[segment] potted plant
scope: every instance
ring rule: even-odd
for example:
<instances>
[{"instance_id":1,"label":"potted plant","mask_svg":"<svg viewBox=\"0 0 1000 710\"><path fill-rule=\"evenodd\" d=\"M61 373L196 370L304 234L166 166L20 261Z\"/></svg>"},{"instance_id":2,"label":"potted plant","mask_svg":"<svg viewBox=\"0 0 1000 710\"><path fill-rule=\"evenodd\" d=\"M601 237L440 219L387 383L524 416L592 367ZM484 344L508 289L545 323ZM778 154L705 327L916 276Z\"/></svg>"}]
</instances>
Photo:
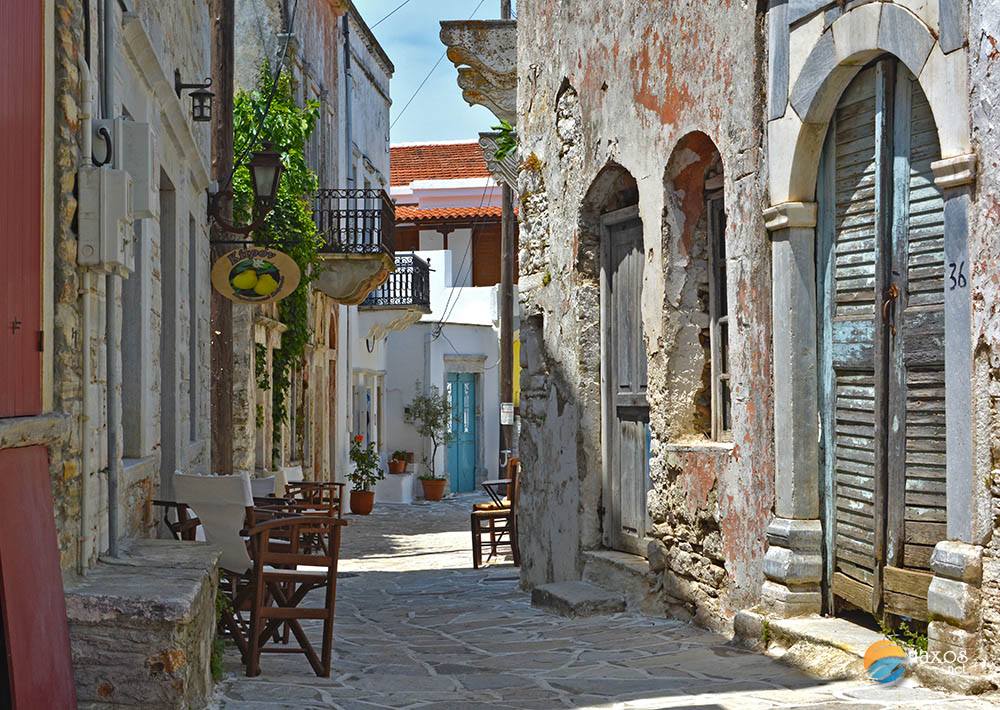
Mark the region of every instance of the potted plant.
<instances>
[{"instance_id":1,"label":"potted plant","mask_svg":"<svg viewBox=\"0 0 1000 710\"><path fill-rule=\"evenodd\" d=\"M423 461L427 470L420 477L424 498L430 501L437 501L443 497L446 481L446 476L437 476L434 467L438 450L442 446L452 442L450 401L446 394L441 394L436 386L431 386L429 393L425 394L419 380L416 384L417 394L405 410L405 420L417 430L418 434L430 440L431 446L431 457L424 457Z\"/></svg>"},{"instance_id":2,"label":"potted plant","mask_svg":"<svg viewBox=\"0 0 1000 710\"><path fill-rule=\"evenodd\" d=\"M353 439L350 451L350 457L355 466L354 471L346 475L352 486L349 501L350 509L353 514L366 515L371 513L374 503L374 492L372 488L377 482L384 479L384 473L380 466L375 443L370 441L366 447L362 447L363 435L356 435Z\"/></svg>"},{"instance_id":3,"label":"potted plant","mask_svg":"<svg viewBox=\"0 0 1000 710\"><path fill-rule=\"evenodd\" d=\"M388 464L390 474L405 474L407 466L406 452L398 450L393 452L389 461Z\"/></svg>"}]
</instances>

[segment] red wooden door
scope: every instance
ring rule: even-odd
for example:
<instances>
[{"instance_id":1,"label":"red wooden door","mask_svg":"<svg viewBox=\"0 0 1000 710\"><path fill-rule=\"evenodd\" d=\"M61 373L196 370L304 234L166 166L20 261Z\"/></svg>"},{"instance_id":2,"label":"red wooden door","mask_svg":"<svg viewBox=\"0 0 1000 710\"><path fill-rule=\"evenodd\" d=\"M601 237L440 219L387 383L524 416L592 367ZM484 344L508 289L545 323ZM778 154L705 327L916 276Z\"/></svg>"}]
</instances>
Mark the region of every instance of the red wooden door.
<instances>
[{"instance_id":1,"label":"red wooden door","mask_svg":"<svg viewBox=\"0 0 1000 710\"><path fill-rule=\"evenodd\" d=\"M0 450L0 601L3 611L4 642L14 708L30 710L37 708L60 710L77 707L69 645L69 636L52 501L47 449L39 447Z\"/></svg>"},{"instance_id":2,"label":"red wooden door","mask_svg":"<svg viewBox=\"0 0 1000 710\"><path fill-rule=\"evenodd\" d=\"M0 281L0 417L38 414L41 409L41 366L40 345L41 315L42 187L43 65L42 2L0 2L0 153L11 168L0 172L0 254L3 260L3 277Z\"/></svg>"}]
</instances>

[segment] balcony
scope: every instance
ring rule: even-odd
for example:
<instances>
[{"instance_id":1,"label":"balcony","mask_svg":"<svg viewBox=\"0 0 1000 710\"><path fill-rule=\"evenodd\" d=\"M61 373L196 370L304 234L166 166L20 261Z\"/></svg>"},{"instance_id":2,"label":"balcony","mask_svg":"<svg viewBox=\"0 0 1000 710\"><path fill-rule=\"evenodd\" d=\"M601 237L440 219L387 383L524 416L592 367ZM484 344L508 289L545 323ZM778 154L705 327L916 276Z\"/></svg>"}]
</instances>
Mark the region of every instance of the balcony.
<instances>
[{"instance_id":1,"label":"balcony","mask_svg":"<svg viewBox=\"0 0 1000 710\"><path fill-rule=\"evenodd\" d=\"M429 265L426 261L411 253L400 253L395 256L395 269L384 283L372 292L360 306L367 309L404 309L415 310L425 314L430 313L430 272Z\"/></svg>"},{"instance_id":2,"label":"balcony","mask_svg":"<svg viewBox=\"0 0 1000 710\"><path fill-rule=\"evenodd\" d=\"M345 305L359 305L376 289L384 283L394 268L394 239L395 211L393 203L385 191L370 189L322 189L315 195L313 211L314 220L324 241L320 255L325 265L316 282L316 287L335 301Z\"/></svg>"},{"instance_id":3,"label":"balcony","mask_svg":"<svg viewBox=\"0 0 1000 710\"><path fill-rule=\"evenodd\" d=\"M422 316L431 312L430 303L430 270L428 262L412 253L400 253L395 256L395 269L384 283L372 292L359 307L362 314L362 329L367 328L367 337L371 339L380 339L394 331L402 331L419 321Z\"/></svg>"}]
</instances>

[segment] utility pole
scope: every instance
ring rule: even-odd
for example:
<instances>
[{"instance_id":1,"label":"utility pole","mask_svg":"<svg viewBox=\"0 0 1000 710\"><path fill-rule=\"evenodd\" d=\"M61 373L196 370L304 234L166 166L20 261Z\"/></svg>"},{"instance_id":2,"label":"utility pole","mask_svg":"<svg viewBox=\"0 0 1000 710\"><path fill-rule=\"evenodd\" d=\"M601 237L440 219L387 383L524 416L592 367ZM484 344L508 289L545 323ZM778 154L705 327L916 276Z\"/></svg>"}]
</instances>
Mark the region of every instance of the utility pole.
<instances>
[{"instance_id":1,"label":"utility pole","mask_svg":"<svg viewBox=\"0 0 1000 710\"><path fill-rule=\"evenodd\" d=\"M235 0L211 0L211 9L214 20L212 39L212 83L216 93L213 114L212 141L212 176L221 191L227 189L234 162L233 106L234 98L234 46ZM212 473L233 474L233 304L213 288L211 292L211 406L212 428L211 457ZM211 253L212 263L226 253L227 247L219 242L226 234L213 224ZM218 206L223 217L231 217L232 202L226 200Z\"/></svg>"},{"instance_id":2,"label":"utility pole","mask_svg":"<svg viewBox=\"0 0 1000 710\"><path fill-rule=\"evenodd\" d=\"M500 315L500 392L502 405L501 414L501 451L511 452L513 443L513 341L513 285L515 253L515 219L513 207L513 190L508 184L502 182L501 255ZM501 19L507 20L511 19L511 0L500 0ZM508 409L509 417L505 417L503 409ZM501 455L501 466L505 463Z\"/></svg>"}]
</instances>

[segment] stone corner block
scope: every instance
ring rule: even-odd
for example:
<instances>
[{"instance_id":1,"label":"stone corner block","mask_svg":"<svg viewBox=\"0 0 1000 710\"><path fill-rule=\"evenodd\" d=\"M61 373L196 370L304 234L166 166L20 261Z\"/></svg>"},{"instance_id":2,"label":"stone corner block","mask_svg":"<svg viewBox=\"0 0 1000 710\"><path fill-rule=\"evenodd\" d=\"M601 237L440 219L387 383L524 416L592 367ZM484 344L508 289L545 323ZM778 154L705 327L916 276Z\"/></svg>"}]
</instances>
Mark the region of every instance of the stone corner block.
<instances>
[{"instance_id":1,"label":"stone corner block","mask_svg":"<svg viewBox=\"0 0 1000 710\"><path fill-rule=\"evenodd\" d=\"M944 621L954 626L969 630L975 629L979 625L981 596L979 589L967 583L936 576L929 585L927 602L929 618L933 621Z\"/></svg>"},{"instance_id":2,"label":"stone corner block","mask_svg":"<svg viewBox=\"0 0 1000 710\"><path fill-rule=\"evenodd\" d=\"M818 585L822 578L823 563L822 556L818 553L801 553L782 547L772 546L767 551L764 558L764 573L767 579L784 584L797 585Z\"/></svg>"},{"instance_id":3,"label":"stone corner block","mask_svg":"<svg viewBox=\"0 0 1000 710\"><path fill-rule=\"evenodd\" d=\"M932 162L931 166L937 186L942 189L954 188L973 183L976 179L977 169L977 155L970 153Z\"/></svg>"},{"instance_id":4,"label":"stone corner block","mask_svg":"<svg viewBox=\"0 0 1000 710\"><path fill-rule=\"evenodd\" d=\"M772 232L784 229L799 228L814 228L817 223L817 202L785 202L768 208L764 210L765 228Z\"/></svg>"},{"instance_id":5,"label":"stone corner block","mask_svg":"<svg viewBox=\"0 0 1000 710\"><path fill-rule=\"evenodd\" d=\"M821 613L822 607L821 594L818 588L809 588L802 590L794 590L785 585L766 580L762 586L761 609L770 615L779 618L788 618L800 616L807 616Z\"/></svg>"},{"instance_id":6,"label":"stone corner block","mask_svg":"<svg viewBox=\"0 0 1000 710\"><path fill-rule=\"evenodd\" d=\"M799 520L776 517L771 520L766 531L767 540L771 545L788 548L797 552L820 552L823 538L822 522L817 519L807 519Z\"/></svg>"},{"instance_id":7,"label":"stone corner block","mask_svg":"<svg viewBox=\"0 0 1000 710\"><path fill-rule=\"evenodd\" d=\"M930 566L936 576L967 583L977 587L981 585L983 568L983 551L982 547L965 543L952 541L940 541L935 547L931 557Z\"/></svg>"},{"instance_id":8,"label":"stone corner block","mask_svg":"<svg viewBox=\"0 0 1000 710\"><path fill-rule=\"evenodd\" d=\"M968 631L953 626L943 621L931 621L928 625L928 652L937 654L944 661L963 664L977 660L980 637L978 633Z\"/></svg>"}]
</instances>

